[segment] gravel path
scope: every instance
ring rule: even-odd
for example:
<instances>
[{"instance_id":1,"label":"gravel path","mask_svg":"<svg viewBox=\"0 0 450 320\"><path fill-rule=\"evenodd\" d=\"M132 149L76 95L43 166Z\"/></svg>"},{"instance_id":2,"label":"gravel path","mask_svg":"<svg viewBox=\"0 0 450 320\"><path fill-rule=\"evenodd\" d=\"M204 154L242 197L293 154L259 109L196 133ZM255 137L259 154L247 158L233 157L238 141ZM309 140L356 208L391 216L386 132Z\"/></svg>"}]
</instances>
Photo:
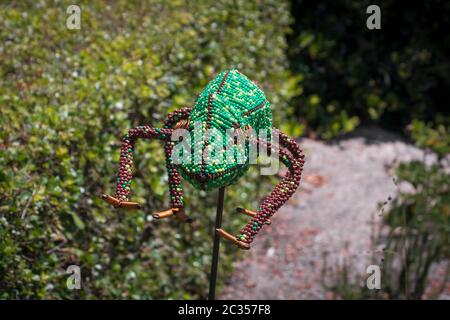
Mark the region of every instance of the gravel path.
<instances>
[{"instance_id":1,"label":"gravel path","mask_svg":"<svg viewBox=\"0 0 450 320\"><path fill-rule=\"evenodd\" d=\"M371 235L371 220L376 222L381 220L377 204L395 195L397 189L393 182L392 165L394 161L410 161L414 159L423 159L423 152L398 138L377 128L361 130L343 139L329 144L308 139L300 141L307 157L301 187L291 200L272 218L273 224L262 231L255 240L254 245L247 258L236 263L234 275L229 280L221 294L220 299L328 299L333 297L320 284L323 254L328 253L327 261L341 261L346 257L351 257L357 273L364 274L372 256L370 239Z\"/></svg>"}]
</instances>

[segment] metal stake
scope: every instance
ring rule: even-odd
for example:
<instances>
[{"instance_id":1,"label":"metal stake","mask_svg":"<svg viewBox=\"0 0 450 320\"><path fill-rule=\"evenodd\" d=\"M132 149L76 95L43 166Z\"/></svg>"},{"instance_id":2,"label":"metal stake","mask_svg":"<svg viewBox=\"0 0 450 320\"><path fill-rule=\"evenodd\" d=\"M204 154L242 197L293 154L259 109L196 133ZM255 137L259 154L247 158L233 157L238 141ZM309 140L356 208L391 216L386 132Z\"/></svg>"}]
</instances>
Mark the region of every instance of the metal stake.
<instances>
[{"instance_id":1,"label":"metal stake","mask_svg":"<svg viewBox=\"0 0 450 320\"><path fill-rule=\"evenodd\" d=\"M210 282L208 300L215 300L215 293L217 274L218 263L220 242L220 235L215 230L221 228L223 209L224 205L225 187L219 188L218 195L217 208L216 215L214 233L214 240L212 260L211 270L210 277Z\"/></svg>"}]
</instances>

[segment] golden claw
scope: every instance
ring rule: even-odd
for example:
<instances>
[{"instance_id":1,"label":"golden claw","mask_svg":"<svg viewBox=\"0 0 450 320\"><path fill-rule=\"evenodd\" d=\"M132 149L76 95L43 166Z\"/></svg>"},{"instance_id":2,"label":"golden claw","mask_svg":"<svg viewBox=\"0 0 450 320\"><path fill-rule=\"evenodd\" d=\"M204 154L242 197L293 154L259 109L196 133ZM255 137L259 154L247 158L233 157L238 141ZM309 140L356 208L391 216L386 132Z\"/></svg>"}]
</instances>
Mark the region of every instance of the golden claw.
<instances>
[{"instance_id":1,"label":"golden claw","mask_svg":"<svg viewBox=\"0 0 450 320\"><path fill-rule=\"evenodd\" d=\"M173 209L170 209L157 213L152 214L153 218L158 219L163 219L168 217L173 216L174 212L173 213Z\"/></svg>"},{"instance_id":2,"label":"golden claw","mask_svg":"<svg viewBox=\"0 0 450 320\"><path fill-rule=\"evenodd\" d=\"M231 242L237 246L241 249L248 250L251 248L250 245L244 242L239 240L234 236L227 232L222 229L216 229L216 232L222 237Z\"/></svg>"},{"instance_id":3,"label":"golden claw","mask_svg":"<svg viewBox=\"0 0 450 320\"><path fill-rule=\"evenodd\" d=\"M152 214L153 218L158 219L162 219L173 216L174 215L181 220L187 223L191 223L194 221L190 217L185 214L184 210L183 210L179 208L172 208L158 213Z\"/></svg>"},{"instance_id":4,"label":"golden claw","mask_svg":"<svg viewBox=\"0 0 450 320\"><path fill-rule=\"evenodd\" d=\"M142 207L141 205L136 202L124 201L122 201L114 197L109 195L103 194L102 197L105 201L117 208L134 209L141 209Z\"/></svg>"},{"instance_id":5,"label":"golden claw","mask_svg":"<svg viewBox=\"0 0 450 320\"><path fill-rule=\"evenodd\" d=\"M255 212L241 207L237 207L236 210L239 213L244 214L251 217L254 217L258 214ZM265 221L266 226L267 225L271 225L272 221L269 219Z\"/></svg>"}]
</instances>

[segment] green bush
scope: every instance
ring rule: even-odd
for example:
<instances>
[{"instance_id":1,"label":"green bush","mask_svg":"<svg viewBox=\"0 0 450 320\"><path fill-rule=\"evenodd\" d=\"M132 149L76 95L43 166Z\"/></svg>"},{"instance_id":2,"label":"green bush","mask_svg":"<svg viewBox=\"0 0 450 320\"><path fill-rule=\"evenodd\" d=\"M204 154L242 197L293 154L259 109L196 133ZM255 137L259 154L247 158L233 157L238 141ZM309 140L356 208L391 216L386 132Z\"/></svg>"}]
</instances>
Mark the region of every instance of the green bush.
<instances>
[{"instance_id":1,"label":"green bush","mask_svg":"<svg viewBox=\"0 0 450 320\"><path fill-rule=\"evenodd\" d=\"M400 165L397 171L399 182L406 181L414 188L414 193L403 193L393 201L391 209L385 219L385 223L389 226L390 232L386 237L386 257L382 274L385 292L392 298L404 298L421 299L425 291L430 270L433 264L446 259L450 256L449 244L450 224L450 176L440 165L434 165L428 168L419 161ZM445 276L441 290L445 287L446 279ZM450 264L447 269L447 278L450 270ZM388 254L395 251L399 254Z\"/></svg>"},{"instance_id":2,"label":"green bush","mask_svg":"<svg viewBox=\"0 0 450 320\"><path fill-rule=\"evenodd\" d=\"M437 263L442 262L447 265L445 275L425 298L437 298L444 289L450 275L450 265L447 260L450 255L449 245L450 223L450 175L445 169L442 162L428 167L418 160L413 162L400 164L397 169L397 183L408 183L412 188L412 192L402 192L391 202L389 211L384 214L384 227L381 232L373 233L375 247L383 247L381 260L374 254L372 263L380 265L381 273L381 290L368 290L365 285L365 280L352 274L352 261L346 261L331 274L324 266L322 277L324 286L338 297L346 299L422 299L429 283L431 267ZM330 277L331 284L326 282Z\"/></svg>"},{"instance_id":3,"label":"green bush","mask_svg":"<svg viewBox=\"0 0 450 320\"><path fill-rule=\"evenodd\" d=\"M441 125L450 126L450 119L448 109L450 98L450 76L449 47L450 41L448 16L450 16L450 5L447 1L403 2L389 0L378 3L381 10L381 30L369 30L366 26L366 19L370 16L366 12L367 7L373 3L369 1L338 1L317 3L311 0L293 0L292 13L294 20L293 30L289 38L289 54L292 71L295 75L298 83L297 96L288 112L298 117L309 131L313 131L328 139L341 133L351 131L361 124L376 124L404 134L406 128L413 120L426 122L433 126Z\"/></svg>"},{"instance_id":4,"label":"green bush","mask_svg":"<svg viewBox=\"0 0 450 320\"><path fill-rule=\"evenodd\" d=\"M285 35L290 21L287 3L273 0L255 1L240 0L217 1L78 1L81 8L81 30L67 30L66 25L66 9L72 1L35 1L4 3L0 6L0 109L0 298L205 298L211 257L215 194L199 192L188 186L186 192L187 210L197 221L189 226L175 222L151 221L151 212L168 208L168 194L162 146L157 142L137 144L136 157L137 177L133 186L134 199L146 205L142 211L126 212L112 209L98 198L104 192L112 192L119 156L120 139L130 127L146 124L160 126L168 112L193 104L197 94L215 73L230 67L238 68L265 88L275 111L275 124L279 123L292 93L285 54ZM236 205L254 207L270 184L255 184L258 173L255 169L235 187L226 189L225 229L237 231L247 220L231 213ZM72 264L81 265L83 290L67 290L65 269ZM230 273L231 261L239 255L234 247L222 245L219 283Z\"/></svg>"}]
</instances>

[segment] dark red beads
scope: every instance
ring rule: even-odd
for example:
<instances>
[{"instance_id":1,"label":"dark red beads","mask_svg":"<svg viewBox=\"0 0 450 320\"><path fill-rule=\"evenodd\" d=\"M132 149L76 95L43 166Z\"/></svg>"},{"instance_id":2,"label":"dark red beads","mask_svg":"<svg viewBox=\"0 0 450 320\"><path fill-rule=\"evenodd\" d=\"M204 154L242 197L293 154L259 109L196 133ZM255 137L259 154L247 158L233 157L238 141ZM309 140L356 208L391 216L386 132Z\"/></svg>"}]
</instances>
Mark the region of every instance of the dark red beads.
<instances>
[{"instance_id":1,"label":"dark red beads","mask_svg":"<svg viewBox=\"0 0 450 320\"><path fill-rule=\"evenodd\" d=\"M238 239L246 243L250 244L263 226L273 215L295 192L299 185L303 168L304 160L304 154L296 142L280 131L278 131L280 142L280 147L277 149L280 160L289 168L284 177L268 196L264 198L257 210L257 214L240 232ZM267 146L271 152L275 150L276 147L271 144L267 144ZM259 144L265 142L258 140Z\"/></svg>"}]
</instances>

